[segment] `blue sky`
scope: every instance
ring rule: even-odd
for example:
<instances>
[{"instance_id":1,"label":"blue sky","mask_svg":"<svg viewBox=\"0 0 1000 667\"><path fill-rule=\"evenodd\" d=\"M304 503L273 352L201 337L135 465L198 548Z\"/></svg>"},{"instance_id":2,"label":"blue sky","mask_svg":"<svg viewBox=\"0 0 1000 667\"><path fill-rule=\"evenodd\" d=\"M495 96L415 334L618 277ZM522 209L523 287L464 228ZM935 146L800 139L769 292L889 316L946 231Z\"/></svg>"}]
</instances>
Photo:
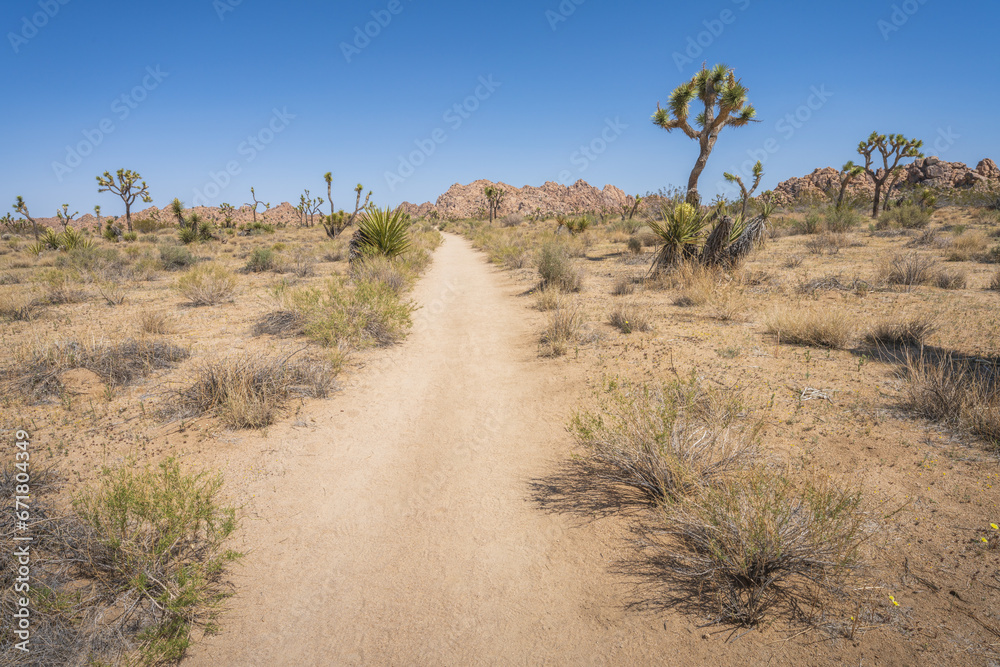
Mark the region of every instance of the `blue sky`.
<instances>
[{"instance_id":1,"label":"blue sky","mask_svg":"<svg viewBox=\"0 0 1000 667\"><path fill-rule=\"evenodd\" d=\"M337 207L353 204L352 187L361 181L380 205L433 200L454 183L486 178L519 186L547 181L615 184L632 193L685 184L698 150L695 141L653 126L650 114L705 61L728 63L748 87L761 123L724 131L701 179L702 194L717 193L724 171L748 169L756 157L765 161L765 186L855 157L855 146L874 129L923 138L926 153L973 164L984 157L1000 158L996 33L1000 9L994 0L947 3L937 0L766 3L761 0L721 0L693 3L581 0L487 3L374 0L354 3L246 0L179 0L169 3L68 0L6 0L0 10L0 80L6 93L0 135L0 207L23 194L35 216L51 216L62 202L84 213L100 203L107 214L123 212L111 194L98 194L95 175L122 167L141 171L157 206L179 197L187 204L246 203L251 185L265 202L296 201L304 188L326 197L322 174L333 171Z\"/></svg>"}]
</instances>

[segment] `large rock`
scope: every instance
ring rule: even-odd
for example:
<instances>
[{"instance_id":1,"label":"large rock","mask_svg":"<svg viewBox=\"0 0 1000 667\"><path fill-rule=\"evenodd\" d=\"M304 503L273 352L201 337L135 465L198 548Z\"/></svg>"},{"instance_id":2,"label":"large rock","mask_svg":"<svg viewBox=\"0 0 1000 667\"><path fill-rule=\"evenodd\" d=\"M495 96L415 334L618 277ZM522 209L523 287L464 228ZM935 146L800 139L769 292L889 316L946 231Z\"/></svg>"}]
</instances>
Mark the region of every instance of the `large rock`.
<instances>
[{"instance_id":1,"label":"large rock","mask_svg":"<svg viewBox=\"0 0 1000 667\"><path fill-rule=\"evenodd\" d=\"M418 205L406 202L400 205L403 210L415 217L428 216L432 211L445 218L466 218L475 216L479 210L486 208L485 188L491 185L503 187L507 192L499 215L518 213L525 215L540 211L544 214L555 213L573 214L578 212L597 211L606 208L615 210L627 200L627 194L613 185L607 185L602 189L591 186L581 179L568 187L549 181L539 187L527 186L519 188L500 182L495 183L488 180L477 180L467 185L455 184L433 204L429 202Z\"/></svg>"}]
</instances>

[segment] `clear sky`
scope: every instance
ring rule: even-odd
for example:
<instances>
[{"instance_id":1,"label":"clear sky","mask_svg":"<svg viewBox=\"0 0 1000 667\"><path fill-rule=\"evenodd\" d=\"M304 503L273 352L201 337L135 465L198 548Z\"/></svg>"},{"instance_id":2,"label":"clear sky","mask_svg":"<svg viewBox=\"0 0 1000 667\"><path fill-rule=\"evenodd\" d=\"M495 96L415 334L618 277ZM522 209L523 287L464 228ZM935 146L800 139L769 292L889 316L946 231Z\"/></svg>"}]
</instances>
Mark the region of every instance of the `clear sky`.
<instances>
[{"instance_id":1,"label":"clear sky","mask_svg":"<svg viewBox=\"0 0 1000 667\"><path fill-rule=\"evenodd\" d=\"M62 202L83 213L100 203L107 214L123 212L111 194L98 194L95 175L123 167L141 172L158 207L177 197L187 204L246 203L251 185L264 202L296 201L304 188L326 197L323 173L333 171L337 207L353 204L352 187L361 181L380 205L433 200L454 183L484 178L520 185L585 180L599 187L610 182L634 194L685 183L697 153L696 141L655 127L649 117L676 85L691 77L703 61L728 63L749 89L761 123L724 131L699 184L705 196L719 192L722 172L748 170L756 157L765 160L765 186L854 158L857 143L875 129L925 139L925 153L972 164L984 157L1000 158L1000 61L996 38L1000 7L995 0L954 3L935 0L768 3L758 0L716 0L696 3L581 0L509 0L503 3L368 0L352 3L249 0L177 0L159 3L118 0L5 0L0 8L0 81L5 92L0 130L0 205L5 213L17 194L25 197L35 216L51 216Z\"/></svg>"}]
</instances>

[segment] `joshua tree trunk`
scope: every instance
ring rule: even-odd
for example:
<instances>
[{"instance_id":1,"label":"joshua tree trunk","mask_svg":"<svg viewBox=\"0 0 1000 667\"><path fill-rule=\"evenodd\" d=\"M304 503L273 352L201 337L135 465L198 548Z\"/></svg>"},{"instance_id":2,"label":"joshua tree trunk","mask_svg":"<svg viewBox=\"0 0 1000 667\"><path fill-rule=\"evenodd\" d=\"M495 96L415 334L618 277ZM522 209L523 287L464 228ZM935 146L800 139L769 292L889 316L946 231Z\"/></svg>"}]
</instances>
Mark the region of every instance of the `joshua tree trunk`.
<instances>
[{"instance_id":1,"label":"joshua tree trunk","mask_svg":"<svg viewBox=\"0 0 1000 667\"><path fill-rule=\"evenodd\" d=\"M698 192L698 183L700 176L707 164L708 159L714 147L715 141L715 137L700 142L700 154L689 176L688 187L686 198L687 203L697 207L700 203L700 198Z\"/></svg>"},{"instance_id":2,"label":"joshua tree trunk","mask_svg":"<svg viewBox=\"0 0 1000 667\"><path fill-rule=\"evenodd\" d=\"M882 182L877 180L875 182L874 197L873 214L873 218L877 218L879 214L881 196Z\"/></svg>"}]
</instances>

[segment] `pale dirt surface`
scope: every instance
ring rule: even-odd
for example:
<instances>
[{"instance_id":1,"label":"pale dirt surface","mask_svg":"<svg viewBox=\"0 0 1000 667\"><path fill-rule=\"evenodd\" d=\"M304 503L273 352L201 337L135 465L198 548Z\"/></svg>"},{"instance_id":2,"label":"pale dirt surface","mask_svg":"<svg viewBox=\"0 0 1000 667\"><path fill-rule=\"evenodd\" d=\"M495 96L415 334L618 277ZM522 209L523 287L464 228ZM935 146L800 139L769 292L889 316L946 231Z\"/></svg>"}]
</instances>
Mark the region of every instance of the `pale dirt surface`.
<instances>
[{"instance_id":1,"label":"pale dirt surface","mask_svg":"<svg viewBox=\"0 0 1000 667\"><path fill-rule=\"evenodd\" d=\"M531 482L569 453L565 421L582 387L565 375L571 367L539 363L530 323L501 276L462 240L449 234L412 297L424 307L415 314L415 330L406 342L370 364L328 407L311 432L276 426L269 434L274 458L285 463L282 473L256 481L254 515L243 524L248 554L236 569L236 589L220 635L200 640L185 665L470 664L617 664L637 662L651 649L643 635L655 627L622 629L623 606L606 568L616 547L594 538L592 525L538 510L531 499Z\"/></svg>"},{"instance_id":2,"label":"pale dirt surface","mask_svg":"<svg viewBox=\"0 0 1000 667\"><path fill-rule=\"evenodd\" d=\"M463 239L447 234L433 264L412 295L420 306L412 335L401 345L373 356L334 399L311 405L312 418L273 426L262 440L240 447L266 473L248 477L237 493L248 500L236 548L249 552L234 568L235 594L221 618L221 634L197 638L184 666L276 665L904 665L921 664L915 643L888 629L868 634L861 643L794 637L795 632L753 632L733 642L732 628L704 627L704 618L641 606L643 581L622 569L632 554L629 512L556 511L538 502L536 484L564 466L575 450L565 427L572 410L587 399L588 365L573 354L558 360L540 360L536 343L544 316L530 309L523 285L491 266Z\"/></svg>"}]
</instances>

